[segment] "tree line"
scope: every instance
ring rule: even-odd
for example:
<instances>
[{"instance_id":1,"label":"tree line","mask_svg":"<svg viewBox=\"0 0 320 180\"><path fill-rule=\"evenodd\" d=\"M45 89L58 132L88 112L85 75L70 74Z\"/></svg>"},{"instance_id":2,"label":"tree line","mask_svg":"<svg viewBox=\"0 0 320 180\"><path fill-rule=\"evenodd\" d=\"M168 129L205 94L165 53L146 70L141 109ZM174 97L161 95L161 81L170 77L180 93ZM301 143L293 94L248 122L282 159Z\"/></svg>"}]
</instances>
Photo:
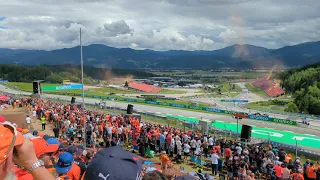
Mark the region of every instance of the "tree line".
<instances>
[{"instance_id":1,"label":"tree line","mask_svg":"<svg viewBox=\"0 0 320 180\"><path fill-rule=\"evenodd\" d=\"M48 83L61 83L65 80L69 80L72 82L81 82L81 70L80 66L72 65L46 65L32 66L10 65L0 65L0 78L6 80L13 82L30 82L36 80L44 80ZM84 66L84 84L90 84L97 83L94 81L105 80L114 77L121 77L130 76L133 78L145 78L150 77L155 75L145 72L134 70L103 68L97 68L89 66Z\"/></svg>"},{"instance_id":2,"label":"tree line","mask_svg":"<svg viewBox=\"0 0 320 180\"><path fill-rule=\"evenodd\" d=\"M300 68L291 69L280 74L281 85L285 90L288 93L292 94L294 98L294 105L291 104L291 108L294 109L296 108L301 112L320 115L320 62ZM296 105L296 107L293 106Z\"/></svg>"}]
</instances>

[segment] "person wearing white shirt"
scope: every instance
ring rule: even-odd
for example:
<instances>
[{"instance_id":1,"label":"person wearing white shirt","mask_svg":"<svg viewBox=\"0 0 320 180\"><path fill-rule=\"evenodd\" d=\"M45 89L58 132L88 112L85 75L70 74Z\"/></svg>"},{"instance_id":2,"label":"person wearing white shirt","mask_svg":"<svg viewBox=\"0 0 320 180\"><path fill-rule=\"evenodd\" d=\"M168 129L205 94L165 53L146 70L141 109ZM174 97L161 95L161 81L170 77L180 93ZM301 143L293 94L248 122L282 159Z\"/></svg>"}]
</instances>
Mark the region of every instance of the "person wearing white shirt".
<instances>
[{"instance_id":1,"label":"person wearing white shirt","mask_svg":"<svg viewBox=\"0 0 320 180\"><path fill-rule=\"evenodd\" d=\"M237 153L240 157L242 150L243 149L239 146L236 146Z\"/></svg>"},{"instance_id":2,"label":"person wearing white shirt","mask_svg":"<svg viewBox=\"0 0 320 180\"><path fill-rule=\"evenodd\" d=\"M201 155L201 141L199 138L196 143L196 146L195 155Z\"/></svg>"},{"instance_id":3,"label":"person wearing white shirt","mask_svg":"<svg viewBox=\"0 0 320 180\"><path fill-rule=\"evenodd\" d=\"M207 136L204 136L203 140L205 141L203 142L208 142L208 140Z\"/></svg>"},{"instance_id":4,"label":"person wearing white shirt","mask_svg":"<svg viewBox=\"0 0 320 180\"><path fill-rule=\"evenodd\" d=\"M212 168L212 173L215 177L217 175L218 167L218 163L219 157L216 152L217 151L213 151L212 155L211 153Z\"/></svg>"},{"instance_id":5,"label":"person wearing white shirt","mask_svg":"<svg viewBox=\"0 0 320 180\"><path fill-rule=\"evenodd\" d=\"M179 138L176 142L177 150L178 159L181 159L182 145L181 141L180 140Z\"/></svg>"},{"instance_id":6,"label":"person wearing white shirt","mask_svg":"<svg viewBox=\"0 0 320 180\"><path fill-rule=\"evenodd\" d=\"M171 155L174 153L175 143L175 142L174 138L171 138L171 141L169 150Z\"/></svg>"},{"instance_id":7,"label":"person wearing white shirt","mask_svg":"<svg viewBox=\"0 0 320 180\"><path fill-rule=\"evenodd\" d=\"M33 110L32 113L33 118L36 118L36 110Z\"/></svg>"},{"instance_id":8,"label":"person wearing white shirt","mask_svg":"<svg viewBox=\"0 0 320 180\"><path fill-rule=\"evenodd\" d=\"M27 115L26 120L28 130L32 129L31 128L31 117L30 119L29 115Z\"/></svg>"},{"instance_id":9,"label":"person wearing white shirt","mask_svg":"<svg viewBox=\"0 0 320 180\"><path fill-rule=\"evenodd\" d=\"M182 142L187 142L189 138L189 137L186 133L183 137L183 139L184 141Z\"/></svg>"},{"instance_id":10,"label":"person wearing white shirt","mask_svg":"<svg viewBox=\"0 0 320 180\"><path fill-rule=\"evenodd\" d=\"M92 137L92 142L94 146L94 148L97 142L97 135L93 130L92 134L91 139Z\"/></svg>"},{"instance_id":11,"label":"person wearing white shirt","mask_svg":"<svg viewBox=\"0 0 320 180\"><path fill-rule=\"evenodd\" d=\"M192 154L194 154L194 152L196 149L196 140L193 138L190 142L191 150Z\"/></svg>"},{"instance_id":12,"label":"person wearing white shirt","mask_svg":"<svg viewBox=\"0 0 320 180\"><path fill-rule=\"evenodd\" d=\"M212 137L211 136L208 140L209 147L208 145L208 147L210 151L213 147L213 145L214 141Z\"/></svg>"},{"instance_id":13,"label":"person wearing white shirt","mask_svg":"<svg viewBox=\"0 0 320 180\"><path fill-rule=\"evenodd\" d=\"M184 148L184 153L185 159L187 159L189 155L190 151L190 147L191 148L189 144L186 142L185 141Z\"/></svg>"}]
</instances>

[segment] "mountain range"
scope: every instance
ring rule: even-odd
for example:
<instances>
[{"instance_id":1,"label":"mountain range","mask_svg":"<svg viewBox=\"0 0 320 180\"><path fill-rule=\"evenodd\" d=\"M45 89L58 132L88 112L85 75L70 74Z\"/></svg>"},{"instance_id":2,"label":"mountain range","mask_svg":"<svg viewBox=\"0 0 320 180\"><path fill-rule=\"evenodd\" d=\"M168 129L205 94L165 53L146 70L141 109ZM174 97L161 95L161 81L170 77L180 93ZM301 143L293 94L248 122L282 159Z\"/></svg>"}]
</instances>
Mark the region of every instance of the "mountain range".
<instances>
[{"instance_id":1,"label":"mountain range","mask_svg":"<svg viewBox=\"0 0 320 180\"><path fill-rule=\"evenodd\" d=\"M83 57L85 65L100 67L109 67L129 69L175 69L180 68L203 69L231 68L236 69L263 68L270 68L275 66L288 67L292 67L301 66L314 63L320 61L320 41L316 42L310 42L299 44L292 46L287 46L277 49L270 49L246 44L242 45L237 44L221 49L210 51L188 51L180 50L158 51L146 49L144 50L136 50L128 48L116 48L98 44L83 46ZM13 64L34 65L45 64L50 65L73 64L80 64L80 46L49 51L41 50L8 49L4 48L0 48L0 64Z\"/></svg>"}]
</instances>

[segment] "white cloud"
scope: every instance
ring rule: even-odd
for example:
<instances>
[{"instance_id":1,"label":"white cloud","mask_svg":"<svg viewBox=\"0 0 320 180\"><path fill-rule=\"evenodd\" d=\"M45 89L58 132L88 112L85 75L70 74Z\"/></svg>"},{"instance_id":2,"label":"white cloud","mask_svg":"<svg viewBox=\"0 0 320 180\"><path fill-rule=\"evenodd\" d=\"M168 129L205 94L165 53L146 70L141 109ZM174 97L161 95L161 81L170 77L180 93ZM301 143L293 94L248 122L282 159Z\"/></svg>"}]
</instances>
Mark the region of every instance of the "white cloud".
<instances>
[{"instance_id":1,"label":"white cloud","mask_svg":"<svg viewBox=\"0 0 320 180\"><path fill-rule=\"evenodd\" d=\"M160 50L176 49L193 50L211 50L238 43L244 43L258 45L270 48L276 48L308 41L315 41L320 39L320 16L318 12L320 5L319 0L308 0L304 1L294 0L285 0L281 1L275 0L201 0L197 1L163 0L119 0L115 1L109 0L44 0L12 0L0 2L0 47L7 48L52 49L76 46L79 42L79 28L83 28L83 38L84 44L100 43L117 47L129 47L139 49L146 48Z\"/></svg>"}]
</instances>

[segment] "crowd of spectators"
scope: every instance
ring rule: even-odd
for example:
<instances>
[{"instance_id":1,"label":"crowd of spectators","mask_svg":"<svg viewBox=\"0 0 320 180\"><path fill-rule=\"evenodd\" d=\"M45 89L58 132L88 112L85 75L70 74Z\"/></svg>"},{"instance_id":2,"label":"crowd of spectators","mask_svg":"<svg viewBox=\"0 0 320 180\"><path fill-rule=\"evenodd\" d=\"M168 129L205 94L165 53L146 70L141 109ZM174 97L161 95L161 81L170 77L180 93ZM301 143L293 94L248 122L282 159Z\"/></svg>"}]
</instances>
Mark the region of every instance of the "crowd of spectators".
<instances>
[{"instance_id":1,"label":"crowd of spectators","mask_svg":"<svg viewBox=\"0 0 320 180\"><path fill-rule=\"evenodd\" d=\"M49 172L50 176L44 179L70 179L74 180L85 179L91 180L130 179L174 179L185 178L212 179L216 178L225 179L244 179L248 180L261 179L279 179L283 180L292 179L297 180L306 179L311 180L320 178L320 166L316 163L310 161L302 162L299 156L293 159L291 155L286 153L283 148L260 145L251 145L233 140L229 140L209 134L204 134L194 131L186 131L166 125L148 123L132 117L125 118L121 115L105 114L80 108L76 105L59 103L40 99L31 98L18 101L28 108L33 119L42 124L42 131L31 129L31 117L26 117L27 129L15 126L4 120L0 124L0 136L1 140L0 151L0 172L3 165L6 178L11 172L7 163L12 161L12 157L19 157L25 153L21 148L25 143L29 149L32 158L25 163L21 163L24 159L15 162L12 171L17 179L37 179L35 172L45 173ZM192 167L192 172L187 172L181 168L180 172L184 173L185 177L175 177L175 173L167 173L173 169L173 164ZM154 156L158 156L161 164L161 169L153 168L145 164L147 157L154 161ZM47 125L53 126L53 136L43 134ZM47 172L42 172L44 167Z\"/></svg>"}]
</instances>

